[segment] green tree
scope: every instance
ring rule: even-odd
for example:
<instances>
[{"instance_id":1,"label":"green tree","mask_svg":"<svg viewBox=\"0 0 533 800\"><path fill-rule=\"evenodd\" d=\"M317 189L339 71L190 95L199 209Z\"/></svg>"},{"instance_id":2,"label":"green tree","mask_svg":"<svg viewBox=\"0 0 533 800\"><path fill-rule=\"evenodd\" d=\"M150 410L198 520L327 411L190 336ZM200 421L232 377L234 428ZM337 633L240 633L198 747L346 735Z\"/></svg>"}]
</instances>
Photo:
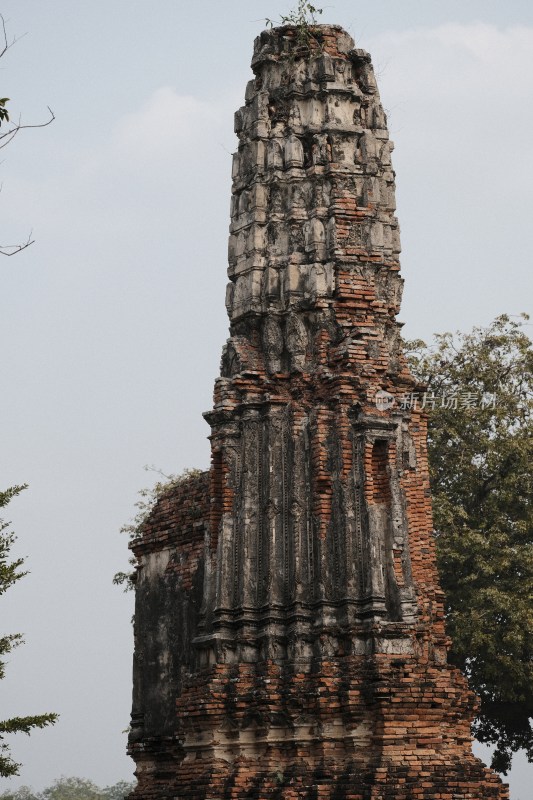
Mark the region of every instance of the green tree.
<instances>
[{"instance_id":1,"label":"green tree","mask_svg":"<svg viewBox=\"0 0 533 800\"><path fill-rule=\"evenodd\" d=\"M5 777L17 775L20 765L11 758L8 745L5 740L5 735L21 732L28 734L35 728L43 728L54 723L57 718L57 714L45 714L34 716L16 717L0 721L0 776ZM10 551L15 541L16 537L9 527L10 523L0 518L0 595L4 594L10 587L28 573L22 570L24 560L21 558L10 560ZM5 656L22 643L22 637L20 633L0 636L0 679L5 677ZM11 487L5 491L0 492L0 509L6 507L12 499L25 489L24 485Z\"/></svg>"},{"instance_id":2,"label":"green tree","mask_svg":"<svg viewBox=\"0 0 533 800\"><path fill-rule=\"evenodd\" d=\"M470 334L437 334L434 346L428 347L422 342L409 342L408 351L412 371L426 389L426 406L429 410L429 454L439 571L446 596L447 629L452 638L451 661L463 670L481 702L473 730L478 741L496 745L492 764L499 772L508 772L513 753L522 748L533 762L533 523L532 504L533 422L533 345L523 329L528 317L513 319L503 314L486 328L474 328Z\"/></svg>"},{"instance_id":3,"label":"green tree","mask_svg":"<svg viewBox=\"0 0 533 800\"><path fill-rule=\"evenodd\" d=\"M3 792L0 796L0 800L38 800L38 795L34 792L32 788L24 785L15 790Z\"/></svg>"},{"instance_id":4,"label":"green tree","mask_svg":"<svg viewBox=\"0 0 533 800\"><path fill-rule=\"evenodd\" d=\"M0 793L0 800L124 800L131 792L135 786L134 782L120 781L113 785L102 789L90 780L77 777L68 777L62 776L40 792L35 792L29 787L23 786L16 790Z\"/></svg>"},{"instance_id":5,"label":"green tree","mask_svg":"<svg viewBox=\"0 0 533 800\"><path fill-rule=\"evenodd\" d=\"M105 800L123 800L132 792L135 787L135 782L128 782L123 780L102 790L102 794Z\"/></svg>"},{"instance_id":6,"label":"green tree","mask_svg":"<svg viewBox=\"0 0 533 800\"><path fill-rule=\"evenodd\" d=\"M46 788L40 793L39 800L101 800L102 794L98 786L89 780L76 777L66 777L62 777L54 781L52 785Z\"/></svg>"}]
</instances>

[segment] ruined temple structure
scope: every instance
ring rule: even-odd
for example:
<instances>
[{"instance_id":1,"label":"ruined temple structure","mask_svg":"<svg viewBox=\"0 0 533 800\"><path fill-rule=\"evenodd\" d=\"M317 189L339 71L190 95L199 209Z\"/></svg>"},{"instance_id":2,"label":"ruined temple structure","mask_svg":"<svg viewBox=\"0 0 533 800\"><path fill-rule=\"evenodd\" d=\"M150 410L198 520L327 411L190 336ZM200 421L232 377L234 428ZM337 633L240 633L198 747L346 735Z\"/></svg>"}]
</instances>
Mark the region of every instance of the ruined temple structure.
<instances>
[{"instance_id":1,"label":"ruined temple structure","mask_svg":"<svg viewBox=\"0 0 533 800\"><path fill-rule=\"evenodd\" d=\"M402 354L398 313L402 288L398 262L400 247L390 140L369 56L338 26L315 26L304 35L288 25L263 32L256 40L245 104L235 115L239 145L234 157L227 298L230 332L215 385L213 409L204 415L211 428L212 460L210 471L190 476L161 498L132 548L137 559L133 714L129 750L137 766L136 799L249 800L476 800L509 797L498 777L472 755L470 725L476 702L462 675L448 663L442 596L435 565L424 415L404 401L416 388Z\"/></svg>"}]
</instances>

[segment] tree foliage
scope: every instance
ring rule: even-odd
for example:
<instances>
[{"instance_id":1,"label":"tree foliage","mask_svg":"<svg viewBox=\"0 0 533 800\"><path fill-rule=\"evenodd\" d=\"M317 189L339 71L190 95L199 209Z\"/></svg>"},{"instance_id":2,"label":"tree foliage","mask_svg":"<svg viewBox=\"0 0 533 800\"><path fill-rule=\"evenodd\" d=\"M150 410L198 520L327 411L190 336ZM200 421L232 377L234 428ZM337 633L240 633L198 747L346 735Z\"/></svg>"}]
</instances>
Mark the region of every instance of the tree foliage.
<instances>
[{"instance_id":1,"label":"tree foliage","mask_svg":"<svg viewBox=\"0 0 533 800\"><path fill-rule=\"evenodd\" d=\"M6 104L9 100L9 98L2 98L0 101L0 127L3 122L9 122L9 113L7 107L6 109Z\"/></svg>"},{"instance_id":2,"label":"tree foliage","mask_svg":"<svg viewBox=\"0 0 533 800\"><path fill-rule=\"evenodd\" d=\"M450 660L464 671L481 702L473 730L478 741L496 745L492 766L504 774L510 767L512 754L522 748L533 762L533 530L532 498L533 428L533 346L523 329L528 317L515 319L502 315L486 328L475 328L470 334L438 334L432 348L421 342L410 343L409 356L413 373L427 388L432 407L429 413L429 453L439 570L446 597L447 626L453 642ZM470 402L448 402L453 397L470 397ZM485 395L494 398L492 403L475 402Z\"/></svg>"},{"instance_id":3,"label":"tree foliage","mask_svg":"<svg viewBox=\"0 0 533 800\"><path fill-rule=\"evenodd\" d=\"M57 714L44 714L35 716L14 717L0 722L0 776L5 777L17 775L20 765L10 757L9 746L5 740L6 735L21 732L29 735L34 728L43 728L54 723L57 718ZM22 569L24 562L22 558L11 560L10 551L16 539L15 535L10 529L10 523L0 519L0 596L28 573ZM2 635L0 639L0 679L4 678L6 663L4 659L13 649L22 643L22 637L20 633ZM12 487L0 493L0 508L6 507L10 501L24 490L26 485Z\"/></svg>"},{"instance_id":4,"label":"tree foliage","mask_svg":"<svg viewBox=\"0 0 533 800\"><path fill-rule=\"evenodd\" d=\"M0 800L124 800L131 792L136 784L125 781L120 781L113 785L105 788L101 788L91 781L83 778L62 776L40 792L36 792L28 786L23 786L16 790L0 793Z\"/></svg>"}]
</instances>

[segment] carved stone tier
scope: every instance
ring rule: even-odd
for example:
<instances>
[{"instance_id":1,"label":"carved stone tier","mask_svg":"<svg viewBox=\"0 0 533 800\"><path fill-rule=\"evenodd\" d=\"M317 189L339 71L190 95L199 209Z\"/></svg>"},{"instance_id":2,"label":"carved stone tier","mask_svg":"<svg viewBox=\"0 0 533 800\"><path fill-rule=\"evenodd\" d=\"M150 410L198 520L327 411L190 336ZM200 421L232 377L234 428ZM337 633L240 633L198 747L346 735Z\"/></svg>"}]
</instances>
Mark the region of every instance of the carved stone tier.
<instances>
[{"instance_id":1,"label":"carved stone tier","mask_svg":"<svg viewBox=\"0 0 533 800\"><path fill-rule=\"evenodd\" d=\"M138 797L201 800L284 798L447 800L508 797L498 778L472 756L469 726L475 703L462 675L447 664L442 595L436 570L427 461L425 416L401 401L415 387L403 357L397 316L402 292L391 145L370 59L340 27L316 26L304 38L291 26L264 31L256 41L244 106L234 115L239 144L234 157L227 296L230 331L214 392L214 407L205 416L211 428L212 462L210 473L195 477L161 500L132 549L138 557L134 710L129 750L137 762Z\"/></svg>"}]
</instances>

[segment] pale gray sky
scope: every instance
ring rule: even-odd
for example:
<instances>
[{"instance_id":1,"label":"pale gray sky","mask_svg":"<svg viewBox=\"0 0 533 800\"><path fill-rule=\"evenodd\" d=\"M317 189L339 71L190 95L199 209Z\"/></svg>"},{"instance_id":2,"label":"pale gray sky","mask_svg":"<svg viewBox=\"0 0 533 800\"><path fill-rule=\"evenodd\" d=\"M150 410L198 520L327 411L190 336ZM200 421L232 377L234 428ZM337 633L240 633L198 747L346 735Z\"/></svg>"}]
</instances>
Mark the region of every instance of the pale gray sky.
<instances>
[{"instance_id":1,"label":"pale gray sky","mask_svg":"<svg viewBox=\"0 0 533 800\"><path fill-rule=\"evenodd\" d=\"M2 630L24 631L28 643L14 654L0 689L1 716L55 710L62 714L56 728L13 740L13 755L25 763L20 778L0 782L0 790L28 783L39 789L63 773L88 777L103 785L132 776L122 731L128 723L131 688L131 600L111 585L112 574L127 562L126 540L117 533L132 514L137 491L152 480L141 468L149 462L169 472L208 465L207 427L200 413L211 406L211 391L227 329L224 303L233 113L243 100L253 41L267 17L277 18L291 3L230 0L191 3L174 0L0 0L11 35L27 34L1 61L1 95L11 97L10 109L28 123L44 119L49 104L58 118L48 129L24 132L3 152L0 243L21 240L33 228L36 244L15 258L1 260L0 341L2 369L0 487L28 481L31 488L13 503L9 515L19 536L17 552L28 556L29 575L2 599ZM406 286L402 314L408 338L489 322L497 313L531 311L531 180L533 156L533 4L528 0L447 0L373 0L372 4L340 0L328 5L322 20L342 24L373 56L393 138ZM533 769L518 757L511 781L513 800L527 800Z\"/></svg>"}]
</instances>

